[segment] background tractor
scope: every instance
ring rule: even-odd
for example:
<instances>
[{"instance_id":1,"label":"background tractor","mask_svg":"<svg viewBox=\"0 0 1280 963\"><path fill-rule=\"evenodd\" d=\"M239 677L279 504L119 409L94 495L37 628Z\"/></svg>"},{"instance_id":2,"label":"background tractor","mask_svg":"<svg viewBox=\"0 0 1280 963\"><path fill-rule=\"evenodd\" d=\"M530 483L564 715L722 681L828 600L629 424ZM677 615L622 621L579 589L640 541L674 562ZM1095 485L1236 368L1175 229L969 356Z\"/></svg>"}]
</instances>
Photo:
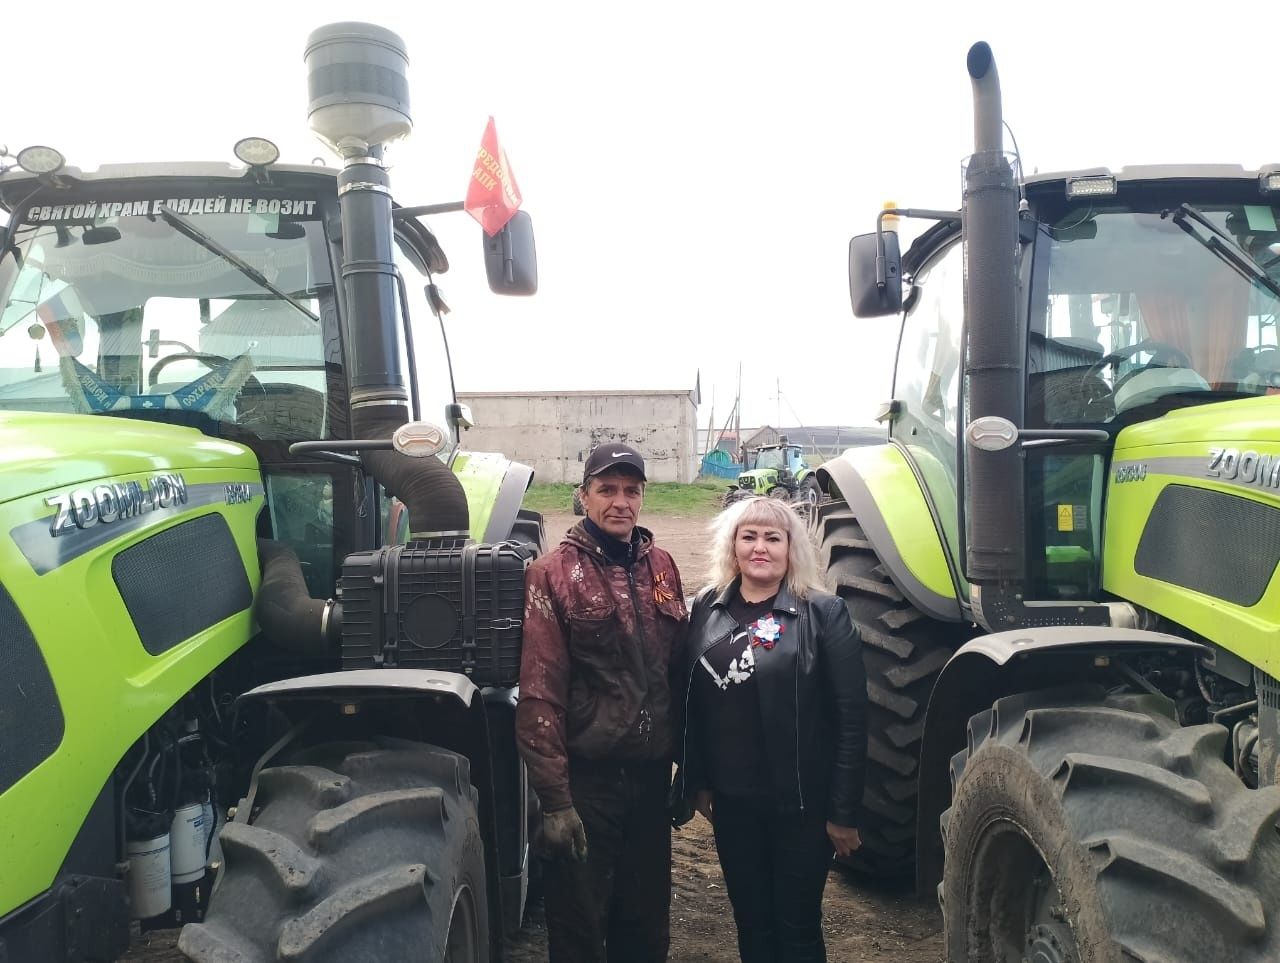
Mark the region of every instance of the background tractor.
<instances>
[{"instance_id":1,"label":"background tractor","mask_svg":"<svg viewBox=\"0 0 1280 963\"><path fill-rule=\"evenodd\" d=\"M726 506L749 496L758 495L798 501L810 506L816 504L822 495L814 469L805 462L802 446L789 444L784 436L779 444L765 445L747 451L744 461L744 471L740 473L735 487L730 485L721 502Z\"/></svg>"},{"instance_id":2,"label":"background tractor","mask_svg":"<svg viewBox=\"0 0 1280 963\"><path fill-rule=\"evenodd\" d=\"M279 165L272 144L254 137L236 145L243 166L193 163L74 169L50 148L27 149L0 179L0 203L10 215L0 248L0 859L0 960L110 960L127 949L133 920L145 928L186 924L179 946L191 959L499 959L503 931L519 927L529 880L529 827L538 815L513 738L525 567L542 546L542 518L520 507L533 472L499 455L460 450L468 412L454 400L443 344L429 343L441 304L433 279L449 262L419 215L462 207L407 208L394 203L381 146L410 130L406 53L398 36L373 25L339 23L314 31L307 44L311 126L341 157L341 169ZM532 295L537 284L530 221L522 212L483 244L491 288L501 294Z\"/></svg>"},{"instance_id":3,"label":"background tractor","mask_svg":"<svg viewBox=\"0 0 1280 963\"><path fill-rule=\"evenodd\" d=\"M914 872L920 888L939 886L949 960L1270 960L1280 958L1280 575L1280 346L1280 167L1162 166L1022 176L1003 148L999 86L991 50L977 43L967 57L975 104L975 153L966 162L960 211L885 210L872 233L851 240L848 275L857 317L898 316L901 332L885 445L850 450L817 472L829 495L811 520L829 581L844 597L864 639L871 702L870 757L860 867L882 872ZM934 222L900 256L896 226L905 216Z\"/></svg>"}]
</instances>

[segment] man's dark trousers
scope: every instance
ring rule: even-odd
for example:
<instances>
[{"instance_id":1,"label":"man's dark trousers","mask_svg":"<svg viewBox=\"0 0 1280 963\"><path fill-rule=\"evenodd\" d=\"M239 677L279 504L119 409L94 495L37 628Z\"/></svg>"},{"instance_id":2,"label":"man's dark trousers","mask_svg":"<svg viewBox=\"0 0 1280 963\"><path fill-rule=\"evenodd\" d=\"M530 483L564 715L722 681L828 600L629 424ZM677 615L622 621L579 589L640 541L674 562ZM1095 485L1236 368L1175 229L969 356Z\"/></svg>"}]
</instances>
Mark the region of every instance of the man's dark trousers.
<instances>
[{"instance_id":1,"label":"man's dark trousers","mask_svg":"<svg viewBox=\"0 0 1280 963\"><path fill-rule=\"evenodd\" d=\"M574 804L585 827L589 855L585 865L560 860L545 862L545 900L550 963L661 963L667 959L670 936L671 854L671 826L666 802L672 770L669 762L615 764L570 760L570 788Z\"/></svg>"}]
</instances>

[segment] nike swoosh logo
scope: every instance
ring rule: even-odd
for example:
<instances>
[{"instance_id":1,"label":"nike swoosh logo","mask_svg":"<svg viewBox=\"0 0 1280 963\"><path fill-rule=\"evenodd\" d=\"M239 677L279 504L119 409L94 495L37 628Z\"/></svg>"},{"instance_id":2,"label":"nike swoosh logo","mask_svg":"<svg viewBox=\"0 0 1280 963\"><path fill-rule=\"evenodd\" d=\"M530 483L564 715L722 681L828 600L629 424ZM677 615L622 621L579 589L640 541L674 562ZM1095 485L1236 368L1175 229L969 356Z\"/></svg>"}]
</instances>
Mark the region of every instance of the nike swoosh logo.
<instances>
[{"instance_id":1,"label":"nike swoosh logo","mask_svg":"<svg viewBox=\"0 0 1280 963\"><path fill-rule=\"evenodd\" d=\"M628 455L630 453L624 452L614 452L610 457L623 457Z\"/></svg>"}]
</instances>

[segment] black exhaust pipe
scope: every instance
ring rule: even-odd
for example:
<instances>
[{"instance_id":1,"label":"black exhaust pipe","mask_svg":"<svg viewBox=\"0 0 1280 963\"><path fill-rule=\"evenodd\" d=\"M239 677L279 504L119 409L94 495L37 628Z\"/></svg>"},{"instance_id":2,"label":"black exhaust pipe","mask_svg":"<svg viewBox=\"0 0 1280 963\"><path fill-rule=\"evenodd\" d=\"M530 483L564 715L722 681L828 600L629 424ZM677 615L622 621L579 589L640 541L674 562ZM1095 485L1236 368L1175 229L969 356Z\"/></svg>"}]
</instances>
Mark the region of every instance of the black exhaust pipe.
<instances>
[{"instance_id":1,"label":"black exhaust pipe","mask_svg":"<svg viewBox=\"0 0 1280 963\"><path fill-rule=\"evenodd\" d=\"M1015 173L1003 149L1000 88L992 50L981 41L969 50L967 64L973 87L975 149L965 171L963 210L966 279L965 308L967 339L967 392L970 421L994 415L1022 428L1024 345L1017 310L1018 191ZM1020 588L1025 579L1025 537L1023 463L1018 444L999 451L987 451L966 445L967 479L967 578L976 585L1002 585Z\"/></svg>"},{"instance_id":2,"label":"black exhaust pipe","mask_svg":"<svg viewBox=\"0 0 1280 963\"><path fill-rule=\"evenodd\" d=\"M346 302L346 340L353 438L385 439L409 419L410 404L401 358L402 333L397 320L399 280L393 258L392 202L387 172L381 161L383 143L406 134L412 126L409 115L406 49L398 35L384 28L364 23L338 23L315 29L308 39L305 57L309 75L311 127L343 157L344 168L338 179L344 254L341 268ZM411 458L394 451L362 452L361 459L366 471L406 505L413 539L464 538L469 534L469 515L464 489L448 467L434 457Z\"/></svg>"}]
</instances>

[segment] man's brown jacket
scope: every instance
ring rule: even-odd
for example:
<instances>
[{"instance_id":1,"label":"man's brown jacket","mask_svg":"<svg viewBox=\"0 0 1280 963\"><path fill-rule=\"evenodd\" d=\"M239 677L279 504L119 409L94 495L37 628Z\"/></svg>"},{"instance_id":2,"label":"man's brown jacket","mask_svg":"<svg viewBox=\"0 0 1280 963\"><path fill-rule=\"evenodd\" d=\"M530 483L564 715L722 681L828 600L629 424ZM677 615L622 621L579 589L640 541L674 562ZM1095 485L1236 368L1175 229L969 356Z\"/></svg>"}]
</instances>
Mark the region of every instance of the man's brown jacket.
<instances>
[{"instance_id":1,"label":"man's brown jacket","mask_svg":"<svg viewBox=\"0 0 1280 963\"><path fill-rule=\"evenodd\" d=\"M527 572L519 703L516 718L517 741L544 811L562 810L572 804L568 776L568 757L620 763L671 759L675 727L669 675L673 650L682 643L688 616L679 574L670 555L654 545L651 533L642 528L634 563L629 567L610 563L601 547L579 522L556 549L536 561Z\"/></svg>"}]
</instances>

